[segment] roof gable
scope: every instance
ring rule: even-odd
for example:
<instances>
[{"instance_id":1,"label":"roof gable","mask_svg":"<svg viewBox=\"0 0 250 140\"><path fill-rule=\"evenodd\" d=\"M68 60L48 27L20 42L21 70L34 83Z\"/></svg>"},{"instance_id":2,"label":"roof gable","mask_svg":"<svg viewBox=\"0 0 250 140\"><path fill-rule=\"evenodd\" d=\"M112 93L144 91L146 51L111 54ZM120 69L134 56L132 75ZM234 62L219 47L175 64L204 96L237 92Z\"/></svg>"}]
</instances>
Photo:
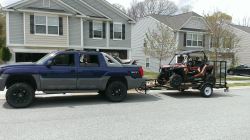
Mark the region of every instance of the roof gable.
<instances>
[{"instance_id":1,"label":"roof gable","mask_svg":"<svg viewBox=\"0 0 250 140\"><path fill-rule=\"evenodd\" d=\"M194 12L187 12L189 13L185 13L177 15L172 16L160 15L152 15L150 16L161 22L167 25L173 29L175 30L179 30L189 23L190 21L194 22L190 19L192 19L192 17L203 18L203 17ZM206 22L203 24L207 24Z\"/></svg>"}]
</instances>

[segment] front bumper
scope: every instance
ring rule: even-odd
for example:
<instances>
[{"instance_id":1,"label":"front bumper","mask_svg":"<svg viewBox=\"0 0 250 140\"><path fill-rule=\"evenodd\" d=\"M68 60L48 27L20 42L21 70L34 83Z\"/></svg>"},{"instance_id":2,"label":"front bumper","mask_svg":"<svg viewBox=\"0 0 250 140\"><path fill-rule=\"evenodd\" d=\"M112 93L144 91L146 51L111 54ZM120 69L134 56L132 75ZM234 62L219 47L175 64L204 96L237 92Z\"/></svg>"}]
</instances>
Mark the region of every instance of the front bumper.
<instances>
[{"instance_id":1,"label":"front bumper","mask_svg":"<svg viewBox=\"0 0 250 140\"><path fill-rule=\"evenodd\" d=\"M128 89L132 89L139 88L145 85L146 81L146 79L142 78L135 78L137 79L130 77L126 77L128 85Z\"/></svg>"}]
</instances>

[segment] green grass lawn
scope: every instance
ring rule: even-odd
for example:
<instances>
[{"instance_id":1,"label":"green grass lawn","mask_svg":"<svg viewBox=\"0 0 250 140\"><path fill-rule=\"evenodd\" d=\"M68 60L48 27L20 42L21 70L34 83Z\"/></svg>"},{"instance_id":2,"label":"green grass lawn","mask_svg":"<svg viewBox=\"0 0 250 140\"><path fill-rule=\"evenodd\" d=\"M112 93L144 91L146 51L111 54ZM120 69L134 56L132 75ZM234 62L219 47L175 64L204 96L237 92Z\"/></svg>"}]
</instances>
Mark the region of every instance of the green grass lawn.
<instances>
[{"instance_id":1,"label":"green grass lawn","mask_svg":"<svg viewBox=\"0 0 250 140\"><path fill-rule=\"evenodd\" d=\"M151 79L156 79L159 73L151 72L145 71L144 74L144 78Z\"/></svg>"},{"instance_id":2,"label":"green grass lawn","mask_svg":"<svg viewBox=\"0 0 250 140\"><path fill-rule=\"evenodd\" d=\"M227 79L229 81L237 81L250 80L250 77L236 76L228 76Z\"/></svg>"},{"instance_id":3,"label":"green grass lawn","mask_svg":"<svg viewBox=\"0 0 250 140\"><path fill-rule=\"evenodd\" d=\"M250 88L250 83L231 83L233 84L228 84L228 87L235 87L246 86L244 87L249 86Z\"/></svg>"}]
</instances>

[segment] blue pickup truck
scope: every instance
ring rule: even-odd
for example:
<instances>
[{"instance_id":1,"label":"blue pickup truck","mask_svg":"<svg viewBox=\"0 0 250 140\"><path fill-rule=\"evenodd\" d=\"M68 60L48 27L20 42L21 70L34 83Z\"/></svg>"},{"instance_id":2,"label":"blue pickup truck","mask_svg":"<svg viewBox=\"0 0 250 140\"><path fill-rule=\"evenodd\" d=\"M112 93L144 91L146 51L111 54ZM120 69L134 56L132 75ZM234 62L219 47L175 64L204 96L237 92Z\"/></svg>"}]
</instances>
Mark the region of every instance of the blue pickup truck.
<instances>
[{"instance_id":1,"label":"blue pickup truck","mask_svg":"<svg viewBox=\"0 0 250 140\"><path fill-rule=\"evenodd\" d=\"M6 100L9 105L15 108L22 108L30 106L34 100L36 91L42 91L47 94L72 93L78 93L93 90L104 96L109 100L113 102L121 102L126 98L127 90L137 88L143 85L145 81L143 78L143 71L142 67L134 65L125 65L121 64L115 59L107 54L99 52L93 52L70 50L60 51L50 53L35 63L23 63L8 65L4 65L0 67L0 89L2 92L5 88L7 89L6 96Z\"/></svg>"}]
</instances>

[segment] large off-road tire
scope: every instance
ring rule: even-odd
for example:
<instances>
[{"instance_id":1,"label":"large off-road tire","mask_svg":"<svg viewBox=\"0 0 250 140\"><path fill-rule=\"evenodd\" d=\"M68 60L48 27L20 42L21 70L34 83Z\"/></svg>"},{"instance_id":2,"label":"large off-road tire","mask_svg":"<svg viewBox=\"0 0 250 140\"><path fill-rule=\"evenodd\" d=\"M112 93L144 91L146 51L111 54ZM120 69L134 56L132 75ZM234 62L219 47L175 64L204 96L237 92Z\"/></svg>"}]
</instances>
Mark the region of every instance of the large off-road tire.
<instances>
[{"instance_id":1,"label":"large off-road tire","mask_svg":"<svg viewBox=\"0 0 250 140\"><path fill-rule=\"evenodd\" d=\"M167 82L163 74L159 74L157 78L157 83L161 85L165 85Z\"/></svg>"},{"instance_id":2,"label":"large off-road tire","mask_svg":"<svg viewBox=\"0 0 250 140\"><path fill-rule=\"evenodd\" d=\"M6 94L6 100L8 104L12 107L17 108L24 108L29 106L33 103L35 96L35 92L33 88L29 85L25 83L16 83L9 87Z\"/></svg>"},{"instance_id":3,"label":"large off-road tire","mask_svg":"<svg viewBox=\"0 0 250 140\"><path fill-rule=\"evenodd\" d=\"M122 82L118 81L114 81L110 83L109 83L107 88L105 92L105 94L108 100L112 102L120 102L124 100L126 98L127 94L127 89L126 85Z\"/></svg>"},{"instance_id":4,"label":"large off-road tire","mask_svg":"<svg viewBox=\"0 0 250 140\"><path fill-rule=\"evenodd\" d=\"M183 81L181 76L177 74L173 74L175 75L171 76L170 81L170 86L174 88L177 88L181 86L182 81Z\"/></svg>"},{"instance_id":5,"label":"large off-road tire","mask_svg":"<svg viewBox=\"0 0 250 140\"><path fill-rule=\"evenodd\" d=\"M213 92L213 86L210 84L207 84L203 85L200 91L201 92L201 96L208 98L212 96Z\"/></svg>"}]
</instances>

